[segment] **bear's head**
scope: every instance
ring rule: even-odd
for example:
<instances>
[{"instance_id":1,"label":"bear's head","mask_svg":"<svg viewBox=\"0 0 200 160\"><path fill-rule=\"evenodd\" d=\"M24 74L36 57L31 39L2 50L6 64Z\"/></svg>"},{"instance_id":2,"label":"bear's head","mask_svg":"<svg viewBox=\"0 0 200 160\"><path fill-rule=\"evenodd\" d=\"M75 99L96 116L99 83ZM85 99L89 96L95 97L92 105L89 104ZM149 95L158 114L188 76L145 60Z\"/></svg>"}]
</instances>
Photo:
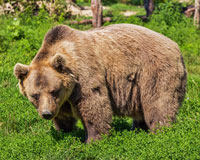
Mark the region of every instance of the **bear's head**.
<instances>
[{"instance_id":1,"label":"bear's head","mask_svg":"<svg viewBox=\"0 0 200 160\"><path fill-rule=\"evenodd\" d=\"M20 92L29 99L36 108L40 116L45 119L52 119L57 116L61 107L64 102L66 102L71 94L76 82L73 74L70 68L66 67L66 59L64 55L58 53L48 62L39 62L35 64L32 64L29 66L17 63L14 68L14 73L18 80L19 80L19 84Z\"/></svg>"}]
</instances>

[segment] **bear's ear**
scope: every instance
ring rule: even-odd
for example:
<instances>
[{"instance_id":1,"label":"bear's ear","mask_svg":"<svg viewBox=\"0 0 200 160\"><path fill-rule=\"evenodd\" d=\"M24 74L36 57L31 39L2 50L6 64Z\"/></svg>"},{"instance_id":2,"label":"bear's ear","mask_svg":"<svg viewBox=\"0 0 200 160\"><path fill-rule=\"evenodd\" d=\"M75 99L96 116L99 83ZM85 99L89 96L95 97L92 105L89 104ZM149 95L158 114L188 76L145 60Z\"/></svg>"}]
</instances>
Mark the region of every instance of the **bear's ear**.
<instances>
[{"instance_id":1,"label":"bear's ear","mask_svg":"<svg viewBox=\"0 0 200 160\"><path fill-rule=\"evenodd\" d=\"M17 63L14 68L14 75L18 78L16 79L23 80L25 78L28 73L29 69L29 66L18 63Z\"/></svg>"},{"instance_id":2,"label":"bear's ear","mask_svg":"<svg viewBox=\"0 0 200 160\"><path fill-rule=\"evenodd\" d=\"M54 55L51 61L51 63L52 67L58 71L63 71L65 68L66 64L66 60L64 56L62 54L58 53L55 55Z\"/></svg>"}]
</instances>

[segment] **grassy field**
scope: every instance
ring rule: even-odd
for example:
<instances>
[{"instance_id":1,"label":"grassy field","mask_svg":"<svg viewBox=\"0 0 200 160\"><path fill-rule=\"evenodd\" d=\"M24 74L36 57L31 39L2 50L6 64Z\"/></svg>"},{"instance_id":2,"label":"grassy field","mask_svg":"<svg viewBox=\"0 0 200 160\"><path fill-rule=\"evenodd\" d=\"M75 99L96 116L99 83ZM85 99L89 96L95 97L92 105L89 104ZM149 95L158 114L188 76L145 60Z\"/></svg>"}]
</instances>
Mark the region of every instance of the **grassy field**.
<instances>
[{"instance_id":1,"label":"grassy field","mask_svg":"<svg viewBox=\"0 0 200 160\"><path fill-rule=\"evenodd\" d=\"M0 111L0 160L24 160L28 159L32 160L81 159L170 159L189 159L193 160L200 159L200 44L200 32L195 29L192 24L192 20L181 15L178 5L175 8L173 3L169 3L164 5L160 5L159 12L157 10L149 22L144 22L135 16L127 18L119 14L118 8L129 8L132 10L137 7L115 5L110 12L103 13L112 16L113 21L103 25L108 25L114 23L130 23L142 25L165 35L172 39L178 43L182 51L188 72L188 77L187 94L177 116L177 122L168 128L164 128L155 134L147 133L143 131L130 131L132 120L128 118L121 118L113 117L112 129L109 136L103 136L102 140L88 145L84 144L84 132L82 124L78 121L77 130L66 134L55 130L51 121L42 120L30 102L19 93L16 79L13 74L13 67L17 62L29 64L40 47L44 36L48 29L57 24L61 23L68 24L68 20L56 21L49 17L45 11L41 10L38 16L32 16L29 14L21 14L17 17L9 16L1 16L0 19ZM71 25L72 27L85 30L92 27L90 25ZM143 7L138 14L144 12Z\"/></svg>"}]
</instances>

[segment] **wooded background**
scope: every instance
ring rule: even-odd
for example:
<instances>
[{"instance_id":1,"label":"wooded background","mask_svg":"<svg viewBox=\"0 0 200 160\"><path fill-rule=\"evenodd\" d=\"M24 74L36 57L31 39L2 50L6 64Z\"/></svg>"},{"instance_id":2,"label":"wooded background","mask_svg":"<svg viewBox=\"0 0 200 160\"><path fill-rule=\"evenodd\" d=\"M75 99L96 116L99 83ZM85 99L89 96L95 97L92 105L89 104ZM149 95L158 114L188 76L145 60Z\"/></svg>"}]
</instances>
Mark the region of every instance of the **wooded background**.
<instances>
[{"instance_id":1,"label":"wooded background","mask_svg":"<svg viewBox=\"0 0 200 160\"><path fill-rule=\"evenodd\" d=\"M44 7L48 10L50 15L54 14L54 13L59 15L59 14L63 13L67 16L68 15L72 12L77 12L77 13L84 9L84 8L79 5L76 4L78 0L48 0L44 1L40 0L18 0L14 1L10 0L11 1L5 0L1 0L0 3L0 14L7 14L14 13L17 11L21 12L25 10L28 7L32 6L34 14L37 15L39 8ZM94 27L98 27L102 26L102 22L108 21L112 20L107 17L107 18L103 19L103 7L102 2L103 4L116 3L137 4L143 5L146 11L146 15L142 17L145 21L149 16L151 16L154 10L156 5L162 2L166 2L168 0L112 0L108 1L104 0L82 0L81 2L91 3L91 8L93 16L93 20L86 20L81 22L82 24L87 23L85 24L92 23ZM194 25L198 27L199 29L200 21L200 0L191 1L189 0L180 0L180 2L190 2L190 5L186 6L184 10L184 11L187 16L191 16L194 15ZM77 22L73 22L71 23L75 23Z\"/></svg>"}]
</instances>

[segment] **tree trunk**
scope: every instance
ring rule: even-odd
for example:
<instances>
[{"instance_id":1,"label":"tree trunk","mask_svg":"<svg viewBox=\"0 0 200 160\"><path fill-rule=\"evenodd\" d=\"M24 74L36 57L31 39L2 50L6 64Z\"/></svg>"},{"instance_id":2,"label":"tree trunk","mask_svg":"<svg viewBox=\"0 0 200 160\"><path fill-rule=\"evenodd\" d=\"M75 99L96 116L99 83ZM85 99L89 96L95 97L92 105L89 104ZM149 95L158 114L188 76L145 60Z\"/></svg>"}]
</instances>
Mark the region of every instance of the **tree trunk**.
<instances>
[{"instance_id":1,"label":"tree trunk","mask_svg":"<svg viewBox=\"0 0 200 160\"><path fill-rule=\"evenodd\" d=\"M103 19L103 14L102 16L103 10L103 9L102 5L101 0L91 0L91 8L93 15L93 19L92 23L94 28L99 27L103 26L102 25Z\"/></svg>"},{"instance_id":2,"label":"tree trunk","mask_svg":"<svg viewBox=\"0 0 200 160\"><path fill-rule=\"evenodd\" d=\"M153 0L144 0L144 5L146 12L146 17L149 17L153 12L154 8L154 4Z\"/></svg>"},{"instance_id":3,"label":"tree trunk","mask_svg":"<svg viewBox=\"0 0 200 160\"><path fill-rule=\"evenodd\" d=\"M195 8L194 21L194 25L197 26L198 29L200 26L200 0L195 0Z\"/></svg>"}]
</instances>

